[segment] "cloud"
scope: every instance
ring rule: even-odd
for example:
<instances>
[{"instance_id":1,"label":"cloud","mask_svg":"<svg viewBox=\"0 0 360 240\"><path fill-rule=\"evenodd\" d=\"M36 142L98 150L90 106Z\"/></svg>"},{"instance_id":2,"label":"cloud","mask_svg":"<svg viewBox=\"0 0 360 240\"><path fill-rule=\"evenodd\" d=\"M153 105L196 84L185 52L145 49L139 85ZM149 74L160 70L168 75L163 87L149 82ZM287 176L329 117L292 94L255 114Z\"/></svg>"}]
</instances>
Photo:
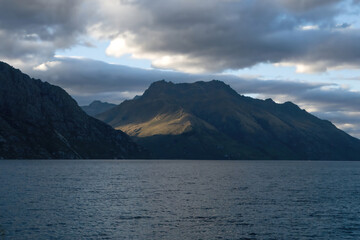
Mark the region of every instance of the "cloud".
<instances>
[{"instance_id":1,"label":"cloud","mask_svg":"<svg viewBox=\"0 0 360 240\"><path fill-rule=\"evenodd\" d=\"M327 112L314 112L315 115L323 119L325 119L329 120L334 123L337 127L349 133L353 136L360 138L360 126L359 122L360 116L360 112L349 112L343 111L339 110L341 111Z\"/></svg>"},{"instance_id":2,"label":"cloud","mask_svg":"<svg viewBox=\"0 0 360 240\"><path fill-rule=\"evenodd\" d=\"M93 94L105 94L109 97L112 94L119 96L123 93L129 93L133 92L137 94L142 93L152 82L164 79L168 81L177 82L184 82L207 81L214 79L225 81L241 94L268 94L277 95L286 94L290 95L308 91L325 87L337 86L337 85L326 83L309 83L293 81L266 80L260 80L256 78L242 78L234 75L218 74L190 74L181 72L156 70L152 69L148 70L139 68L134 68L121 65L111 64L86 58L57 56L53 61L46 62L32 69L29 73L33 76L62 87L68 90L75 96L90 96L93 101Z\"/></svg>"},{"instance_id":3,"label":"cloud","mask_svg":"<svg viewBox=\"0 0 360 240\"><path fill-rule=\"evenodd\" d=\"M98 35L103 31L105 36L112 30L112 41L107 50L108 55L116 57L130 53L136 58L143 58L150 59L154 67L162 69L174 69L187 72L217 72L229 69L239 69L252 66L261 63L273 63L293 65L297 66L299 72L314 72L325 71L331 68L354 66L360 66L360 50L357 43L360 39L360 29L350 28L348 23L338 22L337 17L345 12L344 4L349 1L332 0L327 1L303 0L299 1L279 0L275 1L265 0L250 1L246 0L237 1L209 0L206 5L200 2L171 0L155 0L153 1L134 1L111 6L110 10L105 6L101 11L108 16L115 16L105 19L98 29ZM123 12L125 8L131 12L126 15L126 19L121 17L115 17L117 10ZM124 26L124 22L135 20L132 24Z\"/></svg>"},{"instance_id":4,"label":"cloud","mask_svg":"<svg viewBox=\"0 0 360 240\"><path fill-rule=\"evenodd\" d=\"M44 63L43 63L33 68L34 70L41 71L46 71L50 68L54 67L59 64L61 63L58 61L49 61Z\"/></svg>"},{"instance_id":5,"label":"cloud","mask_svg":"<svg viewBox=\"0 0 360 240\"><path fill-rule=\"evenodd\" d=\"M108 101L119 102L141 93L153 82L164 79L176 82L185 82L203 80L207 80L210 78L206 75L194 75L183 73L170 71L150 70L129 67L120 65L110 64L104 62L88 59L76 57L65 57L57 56L51 61L46 62L26 71L31 75L59 86L65 89L78 100L80 100L80 104L87 103L97 97L103 99L104 95ZM114 99L110 99L112 95Z\"/></svg>"},{"instance_id":6,"label":"cloud","mask_svg":"<svg viewBox=\"0 0 360 240\"><path fill-rule=\"evenodd\" d=\"M78 101L80 105L85 105L94 100L101 100L109 102L118 103L126 99L130 99L137 95L141 95L143 91L147 89L152 82L163 79L174 82L184 82L207 81L214 79L221 80L227 83L240 94L249 95L254 95L261 99L271 98L278 102L292 101L301 107L321 118L328 119L344 130L355 136L360 137L360 124L358 120L360 116L360 92L353 91L333 83L313 83L296 81L262 80L255 78L243 78L234 75L216 74L189 74L171 71L151 70L147 70L106 63L89 59L79 58L67 58L58 56L54 61L45 63L46 70L36 68L28 72L31 76L37 77L64 88Z\"/></svg>"},{"instance_id":7,"label":"cloud","mask_svg":"<svg viewBox=\"0 0 360 240\"><path fill-rule=\"evenodd\" d=\"M9 62L20 64L24 66L40 63L52 58L56 50L69 48L77 44L87 44L82 42L83 36L86 32L86 28L88 24L88 17L93 12L92 7L89 7L90 1L74 0L56 0L52 1L42 0L1 0L0 17L0 58Z\"/></svg>"},{"instance_id":8,"label":"cloud","mask_svg":"<svg viewBox=\"0 0 360 240\"><path fill-rule=\"evenodd\" d=\"M333 5L331 4L342 2L338 0L316 0L318 1L310 0L279 0L279 2L289 9L296 12L305 12L311 10L316 10L321 7L327 7Z\"/></svg>"},{"instance_id":9,"label":"cloud","mask_svg":"<svg viewBox=\"0 0 360 240\"><path fill-rule=\"evenodd\" d=\"M88 46L91 38L111 40L106 52L109 56L118 57L128 53L137 58L151 59L154 68L171 69L188 72L220 72L227 69L240 69L262 63L287 64L298 66L298 72L316 72L336 68L360 67L358 43L360 39L360 30L347 22L341 21L341 16L359 14L359 1L339 0L208 0L205 5L202 1L180 0L89 0L85 1L79 0L2 0L0 11L0 58L14 62L23 62L34 66L50 60L58 49L67 49L79 44Z\"/></svg>"}]
</instances>

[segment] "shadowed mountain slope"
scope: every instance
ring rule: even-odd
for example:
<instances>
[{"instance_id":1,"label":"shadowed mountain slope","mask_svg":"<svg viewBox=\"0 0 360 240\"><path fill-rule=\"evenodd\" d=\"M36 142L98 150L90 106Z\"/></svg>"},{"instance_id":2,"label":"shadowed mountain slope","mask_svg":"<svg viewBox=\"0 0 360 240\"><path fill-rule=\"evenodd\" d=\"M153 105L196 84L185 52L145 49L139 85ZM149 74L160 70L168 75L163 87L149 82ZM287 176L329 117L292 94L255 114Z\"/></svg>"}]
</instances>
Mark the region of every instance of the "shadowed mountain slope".
<instances>
[{"instance_id":1,"label":"shadowed mountain slope","mask_svg":"<svg viewBox=\"0 0 360 240\"><path fill-rule=\"evenodd\" d=\"M144 152L125 134L96 119L89 117L65 91L59 87L48 84L39 80L32 79L18 70L13 68L5 63L0 62L0 158L11 159L48 159L55 158L59 159L86 158L136 158L145 156Z\"/></svg>"},{"instance_id":2,"label":"shadowed mountain slope","mask_svg":"<svg viewBox=\"0 0 360 240\"><path fill-rule=\"evenodd\" d=\"M174 84L170 82L161 81L153 83L142 96L136 99L126 101L108 111L96 116L97 118L130 135L137 142L152 151L154 158L187 159L299 159L330 160L360 160L360 140L353 137L338 129L329 121L321 120L290 102L278 104L270 100L260 100L242 96L221 81L214 80L209 82L198 82L190 84Z\"/></svg>"},{"instance_id":3,"label":"shadowed mountain slope","mask_svg":"<svg viewBox=\"0 0 360 240\"><path fill-rule=\"evenodd\" d=\"M87 106L81 106L82 110L83 110L90 116L94 116L98 114L102 113L109 110L114 107L118 105L106 102L102 102L97 100L95 101L94 101Z\"/></svg>"}]
</instances>

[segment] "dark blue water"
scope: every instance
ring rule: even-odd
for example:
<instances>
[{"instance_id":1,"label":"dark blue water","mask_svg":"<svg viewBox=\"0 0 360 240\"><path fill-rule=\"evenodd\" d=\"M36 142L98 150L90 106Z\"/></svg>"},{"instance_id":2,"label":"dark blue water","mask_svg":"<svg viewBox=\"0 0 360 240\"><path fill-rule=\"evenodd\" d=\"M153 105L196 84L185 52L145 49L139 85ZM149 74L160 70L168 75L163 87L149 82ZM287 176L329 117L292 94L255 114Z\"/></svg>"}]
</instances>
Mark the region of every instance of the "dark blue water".
<instances>
[{"instance_id":1,"label":"dark blue water","mask_svg":"<svg viewBox=\"0 0 360 240\"><path fill-rule=\"evenodd\" d=\"M360 239L360 162L301 162L279 161L0 161L0 239Z\"/></svg>"}]
</instances>

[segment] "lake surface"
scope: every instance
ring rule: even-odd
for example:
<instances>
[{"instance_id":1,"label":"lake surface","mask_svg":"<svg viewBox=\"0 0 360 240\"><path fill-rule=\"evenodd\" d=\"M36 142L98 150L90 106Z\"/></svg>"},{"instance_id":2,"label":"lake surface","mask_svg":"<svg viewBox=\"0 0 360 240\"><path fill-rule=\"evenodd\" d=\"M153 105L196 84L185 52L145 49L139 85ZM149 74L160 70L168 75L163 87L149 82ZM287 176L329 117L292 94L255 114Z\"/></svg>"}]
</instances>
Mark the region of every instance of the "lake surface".
<instances>
[{"instance_id":1,"label":"lake surface","mask_svg":"<svg viewBox=\"0 0 360 240\"><path fill-rule=\"evenodd\" d=\"M92 160L86 161L52 160L50 161L0 161L0 239L360 239L360 162L261 161L132 161Z\"/></svg>"}]
</instances>

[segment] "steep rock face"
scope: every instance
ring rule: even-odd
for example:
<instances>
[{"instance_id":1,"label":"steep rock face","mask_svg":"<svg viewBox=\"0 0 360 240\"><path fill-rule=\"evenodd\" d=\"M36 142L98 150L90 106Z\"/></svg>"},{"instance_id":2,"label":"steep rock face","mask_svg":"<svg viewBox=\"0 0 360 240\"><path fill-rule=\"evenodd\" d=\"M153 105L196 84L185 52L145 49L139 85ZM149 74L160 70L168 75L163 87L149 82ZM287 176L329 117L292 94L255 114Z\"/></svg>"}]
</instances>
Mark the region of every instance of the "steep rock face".
<instances>
[{"instance_id":1,"label":"steep rock face","mask_svg":"<svg viewBox=\"0 0 360 240\"><path fill-rule=\"evenodd\" d=\"M116 104L106 103L108 102L102 102L97 100L95 101L94 101L87 106L81 106L82 110L83 110L90 116L94 116L96 115L104 112L107 111L116 106Z\"/></svg>"},{"instance_id":2,"label":"steep rock face","mask_svg":"<svg viewBox=\"0 0 360 240\"><path fill-rule=\"evenodd\" d=\"M0 158L11 159L45 159L58 158L62 159L85 158L96 158L100 159L109 158L136 158L145 156L144 152L123 132L115 130L106 124L85 114L71 97L60 87L54 86L42 81L33 79L8 65L0 61Z\"/></svg>"},{"instance_id":3,"label":"steep rock face","mask_svg":"<svg viewBox=\"0 0 360 240\"><path fill-rule=\"evenodd\" d=\"M96 117L117 129L121 129L130 135L133 139L153 152L155 158L213 159L285 159L358 160L360 155L360 140L352 137L335 127L331 122L319 119L292 103L277 104L270 99L266 100L260 100L242 96L221 81L199 82L188 84L174 84L170 82L160 81L152 84L141 97L124 102L118 106Z\"/></svg>"}]
</instances>

